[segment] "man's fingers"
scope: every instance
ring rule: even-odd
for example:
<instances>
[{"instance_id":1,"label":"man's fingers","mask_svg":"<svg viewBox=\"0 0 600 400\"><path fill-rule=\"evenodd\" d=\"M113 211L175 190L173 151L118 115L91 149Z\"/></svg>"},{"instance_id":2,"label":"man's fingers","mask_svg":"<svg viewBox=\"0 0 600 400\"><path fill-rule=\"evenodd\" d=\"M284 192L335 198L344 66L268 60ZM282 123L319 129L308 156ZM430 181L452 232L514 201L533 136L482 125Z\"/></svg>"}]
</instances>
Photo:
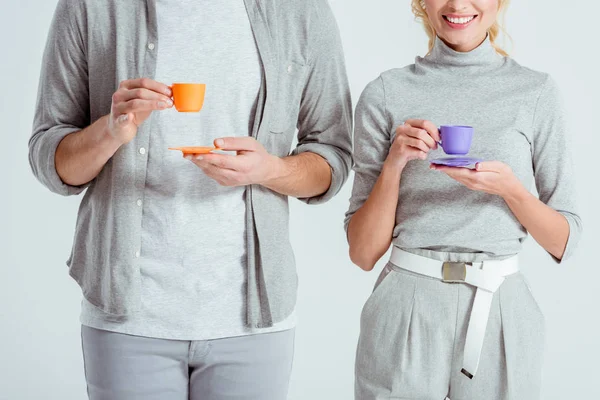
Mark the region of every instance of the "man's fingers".
<instances>
[{"instance_id":1,"label":"man's fingers","mask_svg":"<svg viewBox=\"0 0 600 400\"><path fill-rule=\"evenodd\" d=\"M247 163L245 159L241 156L228 155L220 154L207 154L201 156L204 163L223 169L234 170L234 171L245 172L247 171Z\"/></svg>"},{"instance_id":2,"label":"man's fingers","mask_svg":"<svg viewBox=\"0 0 600 400\"><path fill-rule=\"evenodd\" d=\"M214 145L221 149L229 151L255 151L259 149L259 144L254 138L250 137L227 137L214 140Z\"/></svg>"},{"instance_id":3,"label":"man's fingers","mask_svg":"<svg viewBox=\"0 0 600 400\"><path fill-rule=\"evenodd\" d=\"M129 89L119 89L113 97L113 103L125 102L136 99L147 100L153 100L166 102L167 104L172 105L173 103L172 99L166 95L155 92L148 89L140 88L128 90Z\"/></svg>"},{"instance_id":4,"label":"man's fingers","mask_svg":"<svg viewBox=\"0 0 600 400\"><path fill-rule=\"evenodd\" d=\"M218 167L205 161L204 159L199 160L193 157L187 159L189 159L200 168L207 176L216 181L220 184L224 186L233 186L239 184L239 173L233 170Z\"/></svg>"},{"instance_id":5,"label":"man's fingers","mask_svg":"<svg viewBox=\"0 0 600 400\"><path fill-rule=\"evenodd\" d=\"M162 110L166 109L170 107L168 103L163 101L149 100L134 99L129 101L120 103L114 106L117 115L123 114L143 112L158 110Z\"/></svg>"},{"instance_id":6,"label":"man's fingers","mask_svg":"<svg viewBox=\"0 0 600 400\"><path fill-rule=\"evenodd\" d=\"M207 163L204 159L197 156L189 155L185 157L185 158L189 160L204 171L207 175L211 176L216 174L219 169L219 168L211 164Z\"/></svg>"},{"instance_id":7,"label":"man's fingers","mask_svg":"<svg viewBox=\"0 0 600 400\"><path fill-rule=\"evenodd\" d=\"M130 90L139 88L143 88L148 89L161 94L171 97L172 95L172 91L170 87L164 84L148 78L141 78L137 79L134 79L122 81L118 87Z\"/></svg>"}]
</instances>

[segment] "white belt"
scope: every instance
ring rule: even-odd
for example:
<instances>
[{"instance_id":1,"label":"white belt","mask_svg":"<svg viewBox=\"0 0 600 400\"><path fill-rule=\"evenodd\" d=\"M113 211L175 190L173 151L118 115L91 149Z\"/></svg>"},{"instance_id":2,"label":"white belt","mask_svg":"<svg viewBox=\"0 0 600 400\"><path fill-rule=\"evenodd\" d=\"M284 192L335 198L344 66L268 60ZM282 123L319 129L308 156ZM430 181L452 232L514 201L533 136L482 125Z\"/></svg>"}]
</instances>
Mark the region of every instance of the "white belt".
<instances>
[{"instance_id":1,"label":"white belt","mask_svg":"<svg viewBox=\"0 0 600 400\"><path fill-rule=\"evenodd\" d=\"M444 262L413 254L394 247L392 251L390 262L395 266L401 269L442 280L447 283L462 283L471 285L477 288L468 325L464 353L462 373L472 379L477 372L491 306L493 295L504 281L506 276L519 272L518 259L516 255L504 260L489 260L482 262L465 263L461 262Z\"/></svg>"}]
</instances>

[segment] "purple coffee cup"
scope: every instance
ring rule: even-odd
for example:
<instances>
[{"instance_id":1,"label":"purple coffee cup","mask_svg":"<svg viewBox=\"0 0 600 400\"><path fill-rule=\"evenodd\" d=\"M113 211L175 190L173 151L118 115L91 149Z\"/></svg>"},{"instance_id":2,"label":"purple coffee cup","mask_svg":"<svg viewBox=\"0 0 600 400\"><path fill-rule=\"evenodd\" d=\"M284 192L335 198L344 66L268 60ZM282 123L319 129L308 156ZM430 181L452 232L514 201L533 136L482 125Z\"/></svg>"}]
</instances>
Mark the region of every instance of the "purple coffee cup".
<instances>
[{"instance_id":1,"label":"purple coffee cup","mask_svg":"<svg viewBox=\"0 0 600 400\"><path fill-rule=\"evenodd\" d=\"M471 146L474 128L470 126L441 125L439 128L441 139L438 143L443 149L446 154L453 155L467 155Z\"/></svg>"}]
</instances>

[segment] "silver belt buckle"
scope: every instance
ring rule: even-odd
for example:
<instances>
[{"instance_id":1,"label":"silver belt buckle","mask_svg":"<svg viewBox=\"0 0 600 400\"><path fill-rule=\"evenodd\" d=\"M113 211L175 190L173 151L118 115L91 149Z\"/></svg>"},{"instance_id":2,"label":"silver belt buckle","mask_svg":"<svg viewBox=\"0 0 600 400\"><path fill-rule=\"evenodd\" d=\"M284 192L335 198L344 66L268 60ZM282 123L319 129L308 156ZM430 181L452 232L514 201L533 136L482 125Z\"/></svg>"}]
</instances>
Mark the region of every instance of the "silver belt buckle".
<instances>
[{"instance_id":1,"label":"silver belt buckle","mask_svg":"<svg viewBox=\"0 0 600 400\"><path fill-rule=\"evenodd\" d=\"M442 267L443 269L443 282L448 283L464 283L466 278L467 269L466 268L467 264L463 262L444 262Z\"/></svg>"}]
</instances>

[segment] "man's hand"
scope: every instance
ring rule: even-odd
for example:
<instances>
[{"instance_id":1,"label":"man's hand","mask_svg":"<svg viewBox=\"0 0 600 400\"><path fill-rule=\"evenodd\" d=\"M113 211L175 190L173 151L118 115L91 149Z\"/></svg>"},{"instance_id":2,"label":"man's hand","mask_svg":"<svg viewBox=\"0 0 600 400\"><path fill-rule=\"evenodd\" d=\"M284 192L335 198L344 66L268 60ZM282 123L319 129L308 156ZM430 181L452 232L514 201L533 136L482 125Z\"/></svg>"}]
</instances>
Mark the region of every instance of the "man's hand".
<instances>
[{"instance_id":1,"label":"man's hand","mask_svg":"<svg viewBox=\"0 0 600 400\"><path fill-rule=\"evenodd\" d=\"M108 131L111 137L118 141L121 144L129 143L135 136L139 127L150 115L152 111L167 109L173 107L172 95L172 91L170 87L166 85L147 78L122 81L119 88L113 95L112 100L111 113L108 118Z\"/></svg>"},{"instance_id":2,"label":"man's hand","mask_svg":"<svg viewBox=\"0 0 600 400\"><path fill-rule=\"evenodd\" d=\"M250 137L239 137L235 138L225 138L214 140L215 147L227 151L237 151L237 156L221 154L209 154L185 157L202 169L206 175L213 179L223 186L243 186L255 184L266 185L272 180L276 179L282 171L282 160L278 157L269 154L259 142Z\"/></svg>"}]
</instances>

